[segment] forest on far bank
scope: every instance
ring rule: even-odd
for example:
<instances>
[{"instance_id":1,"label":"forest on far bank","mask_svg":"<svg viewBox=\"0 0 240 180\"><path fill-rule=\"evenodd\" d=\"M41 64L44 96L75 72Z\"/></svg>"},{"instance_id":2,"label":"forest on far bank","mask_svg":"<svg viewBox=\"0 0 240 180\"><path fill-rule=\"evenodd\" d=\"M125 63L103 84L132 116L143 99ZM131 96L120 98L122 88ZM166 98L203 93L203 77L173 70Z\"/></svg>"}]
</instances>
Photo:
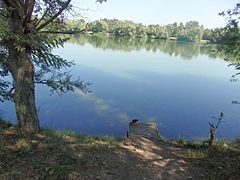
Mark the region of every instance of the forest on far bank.
<instances>
[{"instance_id":1,"label":"forest on far bank","mask_svg":"<svg viewBox=\"0 0 240 180\"><path fill-rule=\"evenodd\" d=\"M196 21L191 21L184 23L186 24L180 23L174 23L162 26L158 24L154 25L144 25L141 23L136 23L132 21L127 20L109 19L103 18L105 19L98 20L88 23L84 19L76 20L67 20L67 26L73 31L80 31L86 29L88 33L107 33L111 34L115 36L127 37L140 38L159 39L184 41L189 42L201 42L202 40L206 42L219 44L223 42L223 35L225 30L224 28L206 29Z\"/></svg>"}]
</instances>

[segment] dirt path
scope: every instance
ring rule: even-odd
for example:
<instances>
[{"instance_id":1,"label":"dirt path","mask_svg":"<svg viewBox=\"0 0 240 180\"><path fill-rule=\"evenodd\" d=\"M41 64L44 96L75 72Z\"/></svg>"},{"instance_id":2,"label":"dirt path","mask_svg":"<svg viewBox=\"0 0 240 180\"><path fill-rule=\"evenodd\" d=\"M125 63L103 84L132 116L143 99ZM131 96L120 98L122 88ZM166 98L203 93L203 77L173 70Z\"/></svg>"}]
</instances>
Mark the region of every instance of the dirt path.
<instances>
[{"instance_id":1,"label":"dirt path","mask_svg":"<svg viewBox=\"0 0 240 180\"><path fill-rule=\"evenodd\" d=\"M122 166L126 168L118 170L122 171L119 177L128 172L129 177L133 179L192 179L203 179L204 175L198 167L198 169L190 168L191 166L190 159L186 158L186 151L155 139L151 139L139 137L132 138L126 139L124 143L122 143L122 147L128 152L127 158L122 157Z\"/></svg>"},{"instance_id":2,"label":"dirt path","mask_svg":"<svg viewBox=\"0 0 240 180\"><path fill-rule=\"evenodd\" d=\"M139 176L134 172L134 176L139 178L146 179L190 179L203 178L204 174L195 171L201 171L201 169L197 169L189 168L191 165L189 159L185 158L187 157L186 150L181 149L162 141L159 135L156 123L152 122L145 123L137 121L129 124L129 130L128 137L122 145L122 147L128 150L130 157L132 153L142 163L138 165L138 168L141 169L141 176ZM126 167L130 166L135 167L135 163L138 163L133 161L129 161L129 165L125 166Z\"/></svg>"}]
</instances>

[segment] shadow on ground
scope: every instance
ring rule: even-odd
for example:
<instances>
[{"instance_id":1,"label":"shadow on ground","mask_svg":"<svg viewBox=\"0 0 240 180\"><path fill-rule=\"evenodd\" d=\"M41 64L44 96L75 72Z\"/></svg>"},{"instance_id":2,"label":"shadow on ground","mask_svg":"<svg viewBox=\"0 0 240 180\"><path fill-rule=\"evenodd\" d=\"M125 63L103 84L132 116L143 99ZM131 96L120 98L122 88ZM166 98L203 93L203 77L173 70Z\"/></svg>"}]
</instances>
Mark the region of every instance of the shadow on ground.
<instances>
[{"instance_id":1,"label":"shadow on ground","mask_svg":"<svg viewBox=\"0 0 240 180\"><path fill-rule=\"evenodd\" d=\"M143 138L133 138L118 140L110 138L96 138L69 134L51 131L44 131L43 133L33 137L23 137L17 134L15 128L10 128L6 130L0 129L0 179L84 179L88 180L95 179L132 179L130 180L152 179L228 179L229 174L222 173L218 166L215 167L216 163L210 163L214 160L208 157L194 158L188 158L187 149L178 147L155 139ZM234 164L228 163L220 168L231 168L233 164L237 170L240 166L231 161ZM231 171L231 179L236 179L240 177L238 172Z\"/></svg>"}]
</instances>

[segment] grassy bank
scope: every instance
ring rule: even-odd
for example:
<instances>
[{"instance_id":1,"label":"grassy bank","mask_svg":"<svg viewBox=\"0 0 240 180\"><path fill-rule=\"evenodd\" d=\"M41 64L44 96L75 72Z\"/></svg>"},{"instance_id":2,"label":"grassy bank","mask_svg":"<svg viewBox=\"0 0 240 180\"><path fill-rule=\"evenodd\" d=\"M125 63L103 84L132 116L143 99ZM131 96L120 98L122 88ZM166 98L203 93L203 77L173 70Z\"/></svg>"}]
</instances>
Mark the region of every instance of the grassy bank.
<instances>
[{"instance_id":1,"label":"grassy bank","mask_svg":"<svg viewBox=\"0 0 240 180\"><path fill-rule=\"evenodd\" d=\"M240 175L240 141L228 142L222 142L215 145L210 149L203 142L195 142L177 141L167 142L151 141L148 139L116 139L109 137L97 137L83 136L71 133L48 130L43 130L42 133L31 137L24 137L18 134L15 127L0 121L0 179L162 179L160 178L176 179L239 179Z\"/></svg>"}]
</instances>

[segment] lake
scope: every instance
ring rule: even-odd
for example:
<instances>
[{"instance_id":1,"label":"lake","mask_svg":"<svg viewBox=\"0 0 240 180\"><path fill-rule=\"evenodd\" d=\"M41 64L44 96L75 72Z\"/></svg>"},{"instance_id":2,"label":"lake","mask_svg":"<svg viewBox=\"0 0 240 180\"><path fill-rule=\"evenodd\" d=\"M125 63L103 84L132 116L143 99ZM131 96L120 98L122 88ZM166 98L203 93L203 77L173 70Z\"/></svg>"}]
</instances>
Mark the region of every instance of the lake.
<instances>
[{"instance_id":1,"label":"lake","mask_svg":"<svg viewBox=\"0 0 240 180\"><path fill-rule=\"evenodd\" d=\"M80 91L70 92L60 96L56 94L50 95L49 89L43 86L36 86L37 96L37 105L41 126L57 129L73 131L83 134L96 135L125 136L131 119L137 118L143 121L156 121L160 132L163 137L176 139L180 136L188 139L199 138L207 138L209 131L209 122L217 122L211 116L217 116L220 112L224 113L225 118L217 133L217 137L222 138L232 138L239 137L240 133L240 105L232 104L233 100L240 100L240 82L230 82L231 76L236 73L234 66L228 66L228 64L223 58L212 51L213 46L202 46L197 44L169 41L135 39L100 36L88 36L72 37L70 41L62 48L58 49L54 52L69 60L74 60L76 65L70 68L74 78L80 77L83 80L91 83L89 88L93 91L89 94L85 94ZM5 103L0 105L3 117L8 120L16 123L16 118L12 103Z\"/></svg>"}]
</instances>

